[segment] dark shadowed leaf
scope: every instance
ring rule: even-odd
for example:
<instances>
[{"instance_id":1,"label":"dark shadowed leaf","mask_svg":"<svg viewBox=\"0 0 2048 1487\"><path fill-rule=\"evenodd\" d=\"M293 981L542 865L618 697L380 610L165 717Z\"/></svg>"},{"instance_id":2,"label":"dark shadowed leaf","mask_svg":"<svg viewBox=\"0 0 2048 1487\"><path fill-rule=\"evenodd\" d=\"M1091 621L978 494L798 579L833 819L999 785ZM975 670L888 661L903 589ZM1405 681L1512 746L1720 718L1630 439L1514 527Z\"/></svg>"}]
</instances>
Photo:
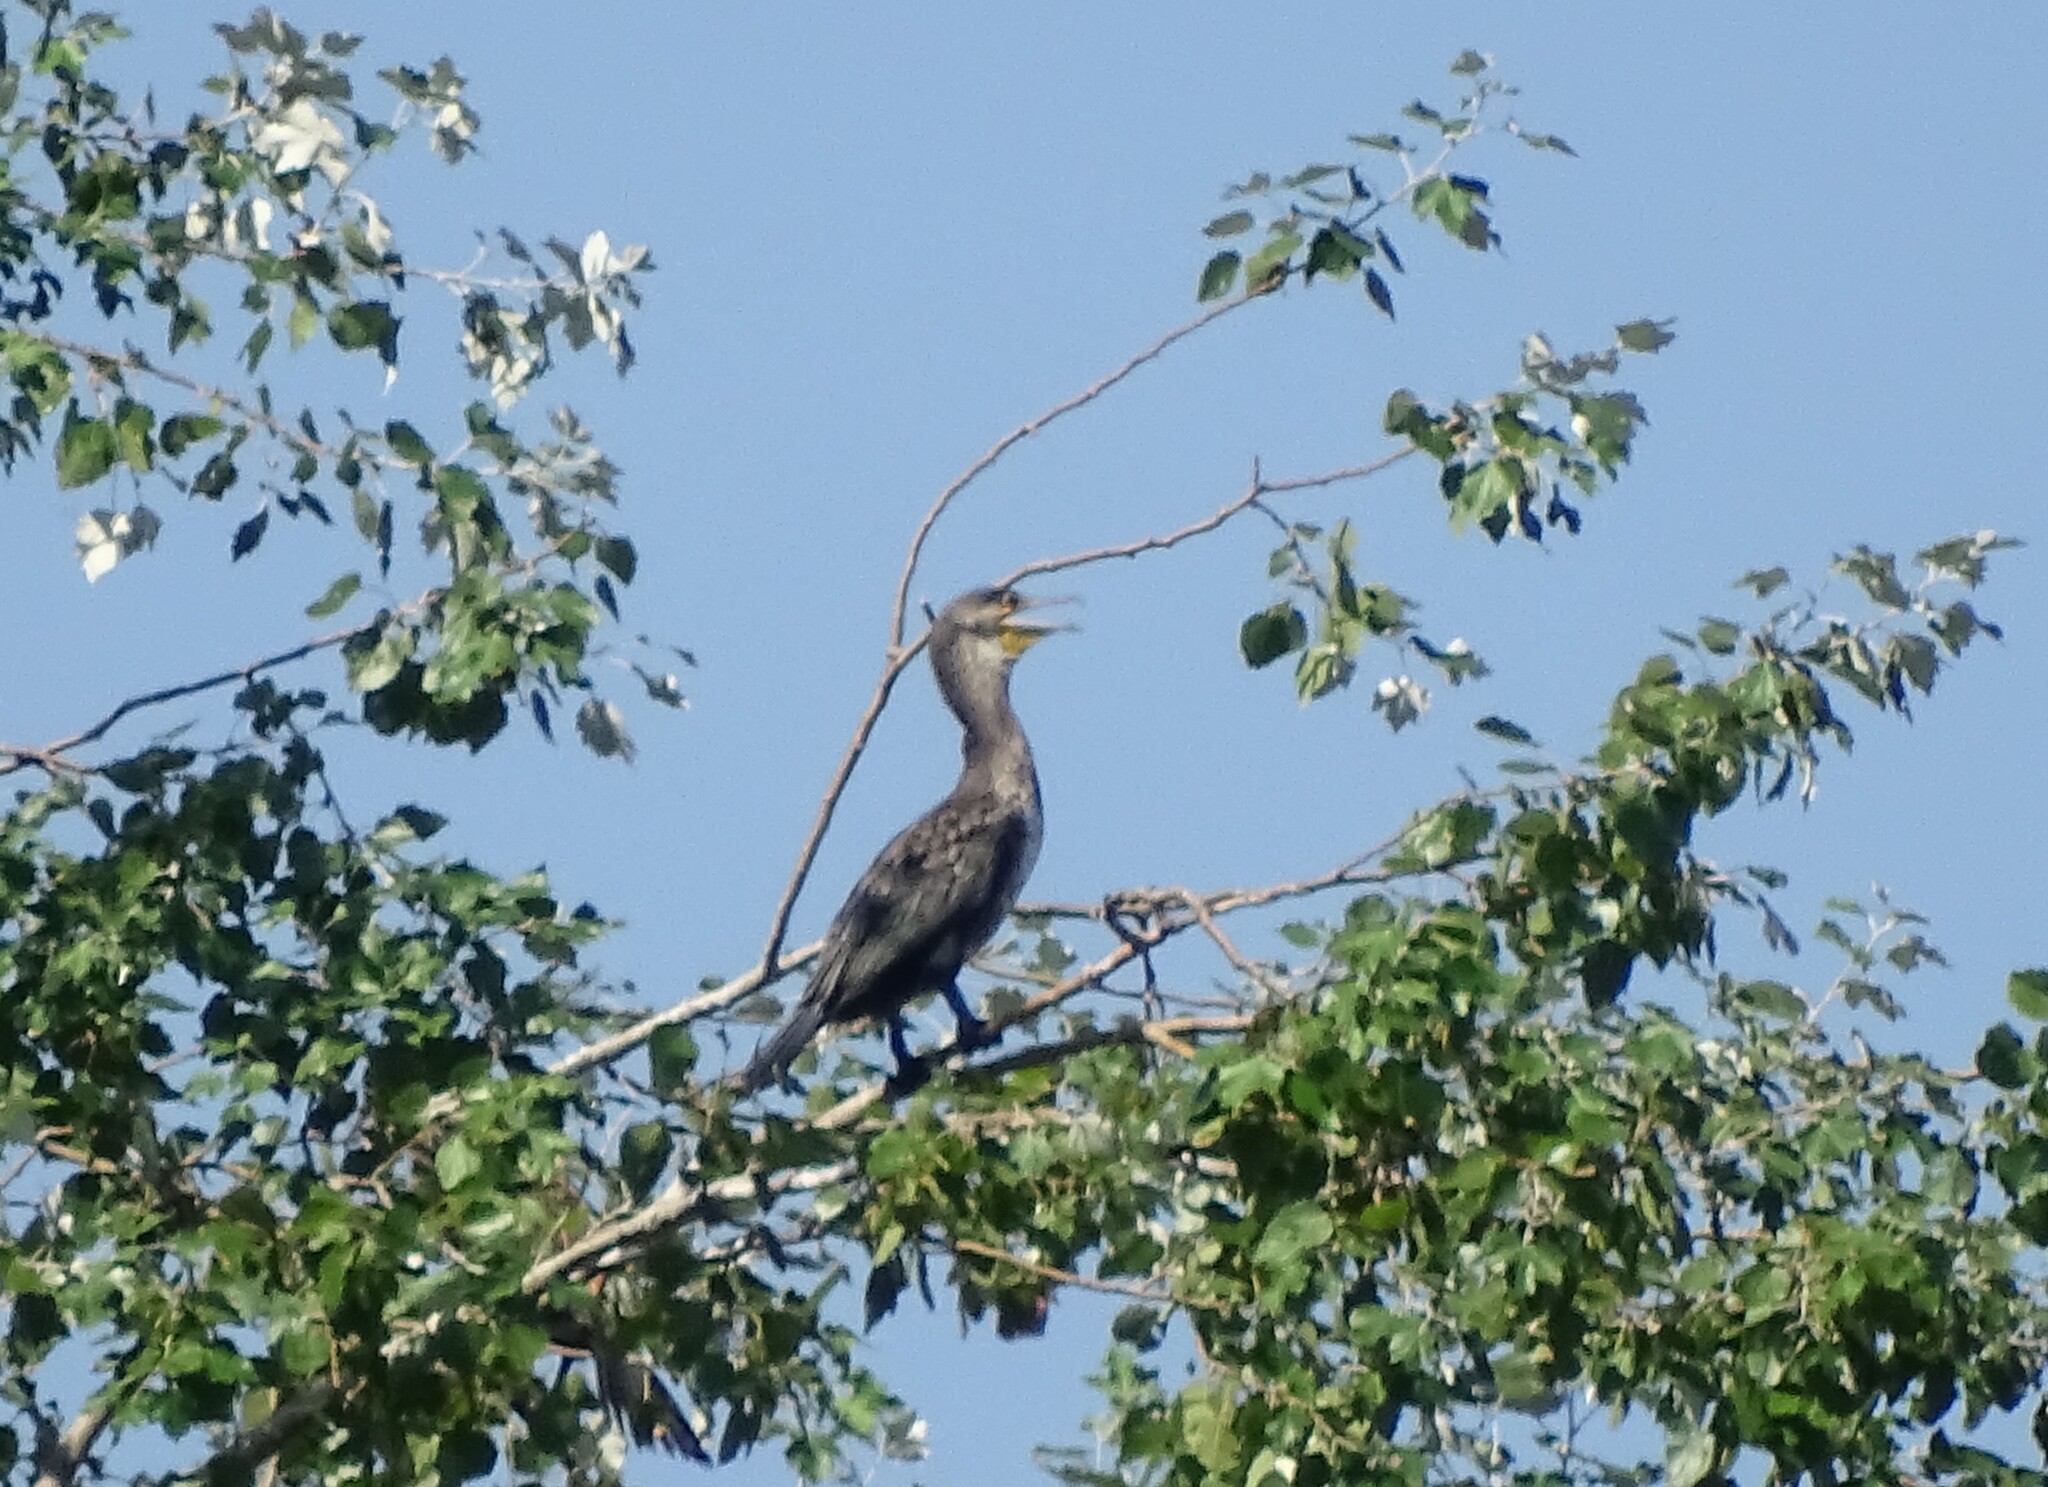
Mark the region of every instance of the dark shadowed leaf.
<instances>
[{"instance_id":1,"label":"dark shadowed leaf","mask_svg":"<svg viewBox=\"0 0 2048 1487\"><path fill-rule=\"evenodd\" d=\"M1281 602L1249 617L1243 622L1240 632L1240 651L1247 665L1255 669L1268 665L1279 658L1302 648L1307 642L1307 623L1305 617L1291 604Z\"/></svg>"},{"instance_id":2,"label":"dark shadowed leaf","mask_svg":"<svg viewBox=\"0 0 2048 1487\"><path fill-rule=\"evenodd\" d=\"M1367 268L1364 278L1365 290L1374 305L1392 320L1395 315L1391 292L1386 282L1376 269Z\"/></svg>"},{"instance_id":3,"label":"dark shadowed leaf","mask_svg":"<svg viewBox=\"0 0 2048 1487\"><path fill-rule=\"evenodd\" d=\"M1537 742L1534 736L1525 729L1509 720L1498 716L1488 715L1477 720L1473 725L1476 730L1488 736L1504 742L1520 746L1534 746Z\"/></svg>"},{"instance_id":4,"label":"dark shadowed leaf","mask_svg":"<svg viewBox=\"0 0 2048 1487\"><path fill-rule=\"evenodd\" d=\"M1241 260L1235 251L1225 250L1214 255L1204 266L1198 288L1198 300L1204 302L1220 298L1228 294L1234 286Z\"/></svg>"},{"instance_id":5,"label":"dark shadowed leaf","mask_svg":"<svg viewBox=\"0 0 2048 1487\"><path fill-rule=\"evenodd\" d=\"M231 559L237 561L251 552L259 545L267 530L271 509L266 505L253 516L239 525L231 540Z\"/></svg>"}]
</instances>

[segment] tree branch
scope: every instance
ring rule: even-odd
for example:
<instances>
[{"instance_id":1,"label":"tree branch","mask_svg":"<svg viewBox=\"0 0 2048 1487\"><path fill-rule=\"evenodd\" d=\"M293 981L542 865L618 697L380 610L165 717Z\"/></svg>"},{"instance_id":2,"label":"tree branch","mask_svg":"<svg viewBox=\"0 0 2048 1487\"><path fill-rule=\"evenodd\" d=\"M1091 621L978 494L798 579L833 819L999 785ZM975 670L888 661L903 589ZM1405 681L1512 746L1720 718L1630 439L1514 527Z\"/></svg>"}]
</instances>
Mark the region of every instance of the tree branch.
<instances>
[{"instance_id":1,"label":"tree branch","mask_svg":"<svg viewBox=\"0 0 2048 1487\"><path fill-rule=\"evenodd\" d=\"M941 1240L948 1248L1003 1263L1029 1274L1066 1286L1145 1301L1172 1308L1184 1308L1193 1305L1225 1314L1231 1309L1223 1303L1213 1300L1192 1303L1170 1292L1154 1291L1140 1285L1091 1277L1016 1255L1005 1249L965 1237L953 1236Z\"/></svg>"},{"instance_id":2,"label":"tree branch","mask_svg":"<svg viewBox=\"0 0 2048 1487\"><path fill-rule=\"evenodd\" d=\"M1213 306L1191 320L1170 331L1089 386L1004 435L939 494L914 531L896 589L891 614L890 642L892 649L901 647L911 585L923 549L941 516L960 493L1018 443L1034 435L1059 418L1089 404L1175 344L1262 294L1252 292Z\"/></svg>"},{"instance_id":3,"label":"tree branch","mask_svg":"<svg viewBox=\"0 0 2048 1487\"><path fill-rule=\"evenodd\" d=\"M661 1027L689 1022L727 1007L810 962L823 946L820 939L797 949L777 962L771 974L758 966L708 990L683 999L616 1032L587 1045L547 1066L547 1074L559 1076L573 1076L611 1061L642 1045Z\"/></svg>"},{"instance_id":4,"label":"tree branch","mask_svg":"<svg viewBox=\"0 0 2048 1487\"><path fill-rule=\"evenodd\" d=\"M41 748L22 748L0 744L0 777L30 766L51 769L67 751L99 740L130 713L211 690L238 681L246 683L260 672L280 667L341 643L365 627L357 625L325 634L275 654L203 678L127 698L87 728Z\"/></svg>"},{"instance_id":5,"label":"tree branch","mask_svg":"<svg viewBox=\"0 0 2048 1487\"><path fill-rule=\"evenodd\" d=\"M1219 528L1238 515L1256 506L1264 496L1323 487L1373 476L1417 452L1413 446L1407 446L1372 461L1314 475L1276 480L1266 480L1256 467L1245 490L1210 514L1181 528L1131 541L1027 562L998 581L1004 587L1036 577L1112 560L1134 558L1150 552L1166 550Z\"/></svg>"},{"instance_id":6,"label":"tree branch","mask_svg":"<svg viewBox=\"0 0 2048 1487\"><path fill-rule=\"evenodd\" d=\"M36 1417L38 1438L35 1454L36 1475L33 1487L72 1487L87 1460L93 1445L110 1422L114 1407L113 1398L81 1410L61 1435L49 1428L39 1413Z\"/></svg>"},{"instance_id":7,"label":"tree branch","mask_svg":"<svg viewBox=\"0 0 2048 1487\"><path fill-rule=\"evenodd\" d=\"M764 1177L745 1171L707 1184L691 1181L688 1174L678 1175L663 1192L643 1206L595 1227L573 1243L532 1265L521 1279L521 1291L531 1294L541 1291L556 1277L574 1268L607 1269L623 1258L610 1252L629 1242L722 1205L753 1200L766 1202L789 1193L814 1190L855 1176L860 1166L854 1158L783 1171Z\"/></svg>"},{"instance_id":8,"label":"tree branch","mask_svg":"<svg viewBox=\"0 0 2048 1487\"><path fill-rule=\"evenodd\" d=\"M178 1474L177 1480L204 1483L249 1479L257 1467L280 1451L294 1432L315 1419L339 1396L340 1390L333 1384L322 1380L287 1398L260 1424L237 1435L225 1446L188 1471Z\"/></svg>"}]
</instances>

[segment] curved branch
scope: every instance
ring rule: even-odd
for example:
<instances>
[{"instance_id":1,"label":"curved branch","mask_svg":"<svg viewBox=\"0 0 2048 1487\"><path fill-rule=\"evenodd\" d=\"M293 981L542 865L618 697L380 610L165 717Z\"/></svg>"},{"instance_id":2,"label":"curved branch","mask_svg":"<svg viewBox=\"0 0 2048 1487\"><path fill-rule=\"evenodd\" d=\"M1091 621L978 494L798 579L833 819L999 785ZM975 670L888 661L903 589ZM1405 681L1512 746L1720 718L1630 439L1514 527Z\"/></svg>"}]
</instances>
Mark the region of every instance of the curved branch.
<instances>
[{"instance_id":1,"label":"curved branch","mask_svg":"<svg viewBox=\"0 0 2048 1487\"><path fill-rule=\"evenodd\" d=\"M753 1200L764 1201L792 1192L812 1190L854 1177L860 1166L854 1158L778 1172L763 1178L745 1171L707 1184L687 1180L687 1174L676 1177L663 1192L643 1206L595 1227L573 1243L532 1265L521 1280L521 1290L530 1295L543 1289L552 1279L574 1268L605 1269L618 1262L610 1252L629 1242L723 1205Z\"/></svg>"},{"instance_id":2,"label":"curved branch","mask_svg":"<svg viewBox=\"0 0 2048 1487\"><path fill-rule=\"evenodd\" d=\"M1134 558L1150 552L1170 549L1190 539L1218 529L1238 515L1257 506L1265 496L1323 487L1375 475L1417 452L1412 444L1365 463L1309 476L1267 480L1256 466L1246 489L1208 516L1169 532L1149 535L1132 541L1027 562L998 581L1003 587L1035 577L1111 560Z\"/></svg>"},{"instance_id":3,"label":"curved branch","mask_svg":"<svg viewBox=\"0 0 2048 1487\"><path fill-rule=\"evenodd\" d=\"M772 917L759 968L762 974L777 962L794 908L847 784L902 673L925 645L925 637L921 636L907 648L892 651L819 804L814 820Z\"/></svg>"},{"instance_id":4,"label":"curved branch","mask_svg":"<svg viewBox=\"0 0 2048 1487\"><path fill-rule=\"evenodd\" d=\"M659 1028L686 1023L722 1009L803 966L817 954L823 943L820 939L797 949L779 961L771 973L758 966L710 989L683 999L616 1032L578 1049L547 1066L548 1075L573 1076L622 1056L646 1042Z\"/></svg>"},{"instance_id":5,"label":"curved branch","mask_svg":"<svg viewBox=\"0 0 2048 1487\"><path fill-rule=\"evenodd\" d=\"M1191 1301L1169 1291L1156 1291L1138 1284L1108 1280L1049 1265L1017 1255L1005 1249L961 1236L943 1237L938 1242L953 1250L1002 1263L1056 1284L1106 1294L1117 1295L1176 1309L1204 1309L1226 1314L1231 1310L1226 1304L1211 1298Z\"/></svg>"},{"instance_id":6,"label":"curved branch","mask_svg":"<svg viewBox=\"0 0 2048 1487\"><path fill-rule=\"evenodd\" d=\"M238 681L246 683L259 673L285 665L344 642L365 627L358 624L314 638L283 651L207 677L131 697L121 702L91 726L41 748L21 748L0 744L0 777L33 765L47 769L65 767L60 756L73 749L97 741L132 712L208 691Z\"/></svg>"},{"instance_id":7,"label":"curved branch","mask_svg":"<svg viewBox=\"0 0 2048 1487\"><path fill-rule=\"evenodd\" d=\"M175 1475L173 1480L200 1483L249 1479L258 1467L278 1453L297 1430L313 1422L342 1392L332 1383L322 1380L287 1398L260 1423L230 1439L229 1443L189 1470Z\"/></svg>"},{"instance_id":8,"label":"curved branch","mask_svg":"<svg viewBox=\"0 0 2048 1487\"><path fill-rule=\"evenodd\" d=\"M891 650L901 647L909 595L918 561L933 529L953 500L1015 445L1036 434L1057 419L1087 405L1182 340L1262 294L1252 292L1218 304L1172 330L1081 391L1007 433L955 479L933 501L913 533L892 605L890 632Z\"/></svg>"}]
</instances>

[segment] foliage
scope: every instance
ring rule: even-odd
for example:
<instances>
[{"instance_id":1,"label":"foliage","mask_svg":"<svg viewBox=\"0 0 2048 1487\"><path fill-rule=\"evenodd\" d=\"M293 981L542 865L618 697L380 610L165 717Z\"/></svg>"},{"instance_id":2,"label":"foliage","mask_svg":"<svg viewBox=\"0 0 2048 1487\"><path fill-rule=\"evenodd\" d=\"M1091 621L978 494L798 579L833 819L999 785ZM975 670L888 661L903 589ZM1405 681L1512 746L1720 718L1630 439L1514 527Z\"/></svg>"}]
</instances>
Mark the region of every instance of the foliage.
<instances>
[{"instance_id":1,"label":"foliage","mask_svg":"<svg viewBox=\"0 0 2048 1487\"><path fill-rule=\"evenodd\" d=\"M88 579L142 556L164 520L144 495L256 501L227 538L236 557L256 555L275 515L336 529L349 551L306 612L347 621L223 675L151 693L49 746L0 746L0 772L30 777L0 822L1 1466L10 1480L619 1480L626 1436L717 1461L774 1441L805 1480L858 1475L863 1450L916 1458L921 1427L856 1346L912 1292L1022 1339L1068 1286L1122 1297L1101 1371L1100 1455L1047 1451L1047 1467L1071 1483L1720 1482L2035 1482L1971 1435L1993 1411L2042 1410L2048 1031L1999 1023L1966 1071L1863 1045L1842 1012L1897 1013L1893 982L1940 953L1904 908L1841 902L1816 933L1845 963L1820 991L1739 973L1719 956L1731 922L1797 954L1770 868L1724 869L1695 845L1703 822L1811 788L1853 698L1901 715L1991 623L1969 599L2004 538L1966 534L1900 562L1859 546L1836 564L1865 613L1839 616L1774 568L1743 578L1763 614L1705 620L1620 687L1590 760L1567 768L1501 717L1502 778L1421 811L1390 840L1315 878L1211 893L1109 892L1098 909L1024 915L986 1007L1010 1043L883 1084L853 1039L811 1059L804 1107L741 1102L700 1068L700 1025L752 1015L801 955L622 1024L590 959L609 925L535 873L506 879L434 848L444 818L416 803L358 829L330 790L322 748L342 729L483 748L523 702L544 731L565 696L590 748L629 756L623 713L587 676L638 559L611 521L615 472L575 414L525 415L557 345L603 347L623 372L644 252L499 235L510 279L411 265L361 173L412 131L457 164L481 127L451 64L383 70L396 122L374 122L348 73L354 37L307 37L266 11L228 28L216 109L165 131L95 78L114 21L25 0L34 50L0 74L8 113L4 462L85 495L78 554ZM1635 320L1603 351L1564 359L1532 337L1511 387L1436 407L1396 391L1385 408L1394 455L1321 484L1426 457L1454 528L1542 541L1625 466L1644 410L1609 378L1671 333ZM1427 162L1393 134L1352 141L1404 170L1384 192L1355 164L1252 179L1231 196L1270 209L1260 248L1213 255L1198 290L1227 309L1352 276L1387 315L1401 262L1378 212L1396 201L1474 250L1498 242L1491 187L1445 162L1490 132L1568 155L1563 141L1485 116L1510 91L1471 53L1461 105L1407 110L1441 145ZM1358 573L1354 525L1291 518L1261 481L1237 507L1272 519L1280 600L1240 630L1249 665L1294 655L1301 698L1339 692L1374 639L1413 650L1454 684L1485 669L1462 644L1421 638L1393 584ZM413 281L453 293L456 354L485 391L458 415L319 422L262 381L276 345L396 372L414 356ZM126 713L232 687L220 744L124 751L103 742ZM1227 1008L1160 983L1153 950L1206 937L1237 978ZM1292 903L1284 959L1247 958L1218 921ZM1372 694L1394 726L1419 720L1427 693L1403 675ZM2021 1023L2048 1019L2048 971L2021 970L2008 989ZM1655 1433L1656 1460L1581 1418L1589 1403ZM93 315L145 327L162 351L85 339ZM326 686L283 674L328 650L342 662ZM679 683L634 660L652 700L679 702ZM1259 230L1251 205L1232 205L1212 239ZM358 607L414 569L418 597ZM124 1455L167 1440L171 1455L127 1472Z\"/></svg>"}]
</instances>

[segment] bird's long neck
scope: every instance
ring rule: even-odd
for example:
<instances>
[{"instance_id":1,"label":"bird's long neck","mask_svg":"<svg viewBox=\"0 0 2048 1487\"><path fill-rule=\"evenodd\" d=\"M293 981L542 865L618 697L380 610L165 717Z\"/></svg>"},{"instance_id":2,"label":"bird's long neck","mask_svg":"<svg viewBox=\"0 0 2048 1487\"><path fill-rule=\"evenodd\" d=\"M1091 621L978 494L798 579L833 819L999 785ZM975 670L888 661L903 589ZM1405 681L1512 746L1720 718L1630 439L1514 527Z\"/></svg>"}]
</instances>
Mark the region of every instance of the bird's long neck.
<instances>
[{"instance_id":1,"label":"bird's long neck","mask_svg":"<svg viewBox=\"0 0 2048 1487\"><path fill-rule=\"evenodd\" d=\"M941 666L936 669L941 694L963 727L962 757L966 773L1027 773L1032 769L1029 745L1009 700L1009 668L1004 666L982 669Z\"/></svg>"}]
</instances>

